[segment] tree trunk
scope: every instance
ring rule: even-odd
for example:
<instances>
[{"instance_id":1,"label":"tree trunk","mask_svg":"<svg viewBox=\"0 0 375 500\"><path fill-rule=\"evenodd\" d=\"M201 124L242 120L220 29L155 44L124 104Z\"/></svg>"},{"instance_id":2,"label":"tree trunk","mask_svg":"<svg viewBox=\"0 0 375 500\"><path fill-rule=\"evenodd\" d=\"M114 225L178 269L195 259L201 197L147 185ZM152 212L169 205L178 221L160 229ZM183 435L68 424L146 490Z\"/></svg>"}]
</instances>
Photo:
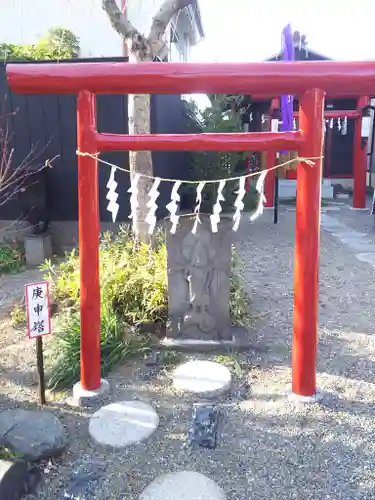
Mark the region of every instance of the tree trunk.
<instances>
[{"instance_id":1,"label":"tree trunk","mask_svg":"<svg viewBox=\"0 0 375 500\"><path fill-rule=\"evenodd\" d=\"M128 95L128 102L129 135L146 134L150 134L150 100L150 95L141 94L143 95ZM148 233L148 225L145 221L149 209L146 205L148 200L148 194L153 182L152 180L141 176L138 183L138 207L133 216L133 233L135 238L140 241L148 243L150 239ZM147 151L131 151L129 155L130 175L132 180L136 173L149 176L153 176L153 168L151 152ZM128 61L131 63L136 63L140 62L133 53Z\"/></svg>"},{"instance_id":2,"label":"tree trunk","mask_svg":"<svg viewBox=\"0 0 375 500\"><path fill-rule=\"evenodd\" d=\"M130 63L140 63L144 61L152 62L156 56L163 60L167 48L163 40L163 36L172 17L180 10L192 4L194 0L164 0L153 19L149 36L145 37L127 19L126 12L122 13L119 9L116 0L102 0L102 7L106 13L112 26L124 39L128 39L130 43ZM128 104L129 134L150 134L150 95L128 95ZM152 179L141 177L138 183L138 206L133 217L133 234L137 240L148 243L150 239L148 232L148 225L145 221L149 210L146 205L148 201L148 194L153 182ZM131 179L137 174L153 176L153 169L151 152L146 151L130 152L129 157Z\"/></svg>"}]
</instances>

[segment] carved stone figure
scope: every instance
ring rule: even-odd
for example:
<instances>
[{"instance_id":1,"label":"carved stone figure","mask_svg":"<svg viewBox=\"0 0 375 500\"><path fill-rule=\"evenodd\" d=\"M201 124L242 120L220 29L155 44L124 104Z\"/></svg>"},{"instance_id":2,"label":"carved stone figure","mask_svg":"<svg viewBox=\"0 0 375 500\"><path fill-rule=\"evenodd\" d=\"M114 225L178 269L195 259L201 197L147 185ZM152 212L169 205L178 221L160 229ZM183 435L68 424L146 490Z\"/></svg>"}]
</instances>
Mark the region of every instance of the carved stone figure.
<instances>
[{"instance_id":1,"label":"carved stone figure","mask_svg":"<svg viewBox=\"0 0 375 500\"><path fill-rule=\"evenodd\" d=\"M168 234L167 242L168 262L169 317L167 337L203 340L232 340L232 334L229 316L230 272L231 264L231 226L228 219L222 218L218 233L212 233L209 216L201 214L196 235L191 232L195 220L190 217L181 217L176 234Z\"/></svg>"}]
</instances>

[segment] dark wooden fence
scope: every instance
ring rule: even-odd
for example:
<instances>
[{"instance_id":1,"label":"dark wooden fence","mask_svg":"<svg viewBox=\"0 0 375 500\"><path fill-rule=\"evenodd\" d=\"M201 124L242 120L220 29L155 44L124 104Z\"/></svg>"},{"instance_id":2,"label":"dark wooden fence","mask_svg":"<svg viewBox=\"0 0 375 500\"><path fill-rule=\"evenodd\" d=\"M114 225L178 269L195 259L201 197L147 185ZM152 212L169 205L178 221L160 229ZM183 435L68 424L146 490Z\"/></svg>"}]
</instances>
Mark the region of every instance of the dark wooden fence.
<instances>
[{"instance_id":1,"label":"dark wooden fence","mask_svg":"<svg viewBox=\"0 0 375 500\"><path fill-rule=\"evenodd\" d=\"M77 185L76 126L76 95L18 95L11 92L7 84L4 64L0 64L0 104L3 108L2 114L7 113L6 124L13 143L14 151L13 164L18 165L33 151L33 164L42 164L48 159L58 156L53 162L53 168L48 171L47 182L47 210L51 221L76 221L78 210ZM153 133L187 133L189 125L189 119L185 112L185 106L178 95L154 95L151 101L151 128ZM100 95L97 99L98 130L102 132L121 133L128 133L127 95ZM184 152L158 152L153 154L154 172L155 176L168 177L189 178L190 155ZM129 212L129 175L117 170L116 177L118 185L120 207L118 217L119 221L127 220ZM100 217L102 221L110 221L110 215L106 210L107 201L105 197L107 192L106 185L109 174L109 168L100 164L99 180ZM20 208L17 198L0 207L0 220L14 220L20 216ZM105 160L126 168L129 162L127 153L116 152L101 155ZM170 193L171 186L163 182L159 203L159 216L164 216ZM72 64L88 61L92 62L127 61L123 58L84 59L68 61Z\"/></svg>"}]
</instances>

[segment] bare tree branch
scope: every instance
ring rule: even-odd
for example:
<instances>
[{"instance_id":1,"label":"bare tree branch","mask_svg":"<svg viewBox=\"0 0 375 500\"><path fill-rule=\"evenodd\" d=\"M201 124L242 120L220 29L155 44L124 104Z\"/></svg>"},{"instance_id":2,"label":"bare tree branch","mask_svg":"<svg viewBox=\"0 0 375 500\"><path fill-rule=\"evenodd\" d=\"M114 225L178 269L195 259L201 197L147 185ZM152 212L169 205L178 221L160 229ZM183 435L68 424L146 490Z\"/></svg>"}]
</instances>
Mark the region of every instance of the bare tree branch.
<instances>
[{"instance_id":1,"label":"bare tree branch","mask_svg":"<svg viewBox=\"0 0 375 500\"><path fill-rule=\"evenodd\" d=\"M132 40L137 37L143 37L139 32L128 20L125 12L122 13L117 4L116 0L102 0L102 8L106 13L112 26L119 35L124 39L128 39Z\"/></svg>"},{"instance_id":2,"label":"bare tree branch","mask_svg":"<svg viewBox=\"0 0 375 500\"><path fill-rule=\"evenodd\" d=\"M151 43L161 40L172 18L177 12L186 7L193 4L194 0L165 0L158 11L153 18L150 33L147 40Z\"/></svg>"},{"instance_id":3,"label":"bare tree branch","mask_svg":"<svg viewBox=\"0 0 375 500\"><path fill-rule=\"evenodd\" d=\"M116 0L102 0L102 8L106 13L112 26L119 35L124 39L130 39L132 43L131 46L131 51L136 54L138 60L151 60L155 57L160 56L164 57L165 47L163 37L168 25L175 14L182 9L192 4L195 0L165 0L158 11L153 18L150 32L148 38L144 36L131 24L127 18L126 12L122 13L117 4Z\"/></svg>"},{"instance_id":4,"label":"bare tree branch","mask_svg":"<svg viewBox=\"0 0 375 500\"><path fill-rule=\"evenodd\" d=\"M151 30L147 38L134 28L127 18L125 13L121 12L115 0L102 0L102 7L115 31L122 37L131 41L130 49L133 57L131 62L152 61L157 57L164 59L167 47L163 39L166 30L173 16L181 10L194 3L195 0L163 0L161 7L152 19ZM147 151L135 151L129 153L129 161L131 176L138 173L148 176L142 177L138 190L138 207L133 218L133 231L136 238L145 242L149 242L148 228L145 220L148 211L147 204L148 194L151 186L149 178L153 175L153 167L151 153ZM134 95L128 97L129 110L128 114L129 120L129 134L145 134L150 133L150 95Z\"/></svg>"}]
</instances>

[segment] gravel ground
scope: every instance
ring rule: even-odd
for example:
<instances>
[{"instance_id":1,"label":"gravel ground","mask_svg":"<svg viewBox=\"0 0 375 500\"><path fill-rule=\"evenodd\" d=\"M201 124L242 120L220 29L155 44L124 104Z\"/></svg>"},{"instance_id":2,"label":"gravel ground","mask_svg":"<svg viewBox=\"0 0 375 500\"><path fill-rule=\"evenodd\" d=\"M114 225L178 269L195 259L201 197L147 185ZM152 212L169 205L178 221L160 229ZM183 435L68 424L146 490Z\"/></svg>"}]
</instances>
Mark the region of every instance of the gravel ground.
<instances>
[{"instance_id":1,"label":"gravel ground","mask_svg":"<svg viewBox=\"0 0 375 500\"><path fill-rule=\"evenodd\" d=\"M323 394L322 404L296 406L289 403L284 394L291 377L290 364L293 295L292 290L294 222L295 215L292 209L283 207L277 227L272 224L272 214L268 212L254 224L243 223L239 235L238 249L244 260L244 273L253 301L253 311L259 314L259 326L251 334L257 347L251 352L237 356L241 369L232 393L217 400L224 411L217 450L186 449L182 446L188 429L192 403L198 399L177 394L172 388L167 372L146 369L140 362L120 367L110 378L113 400L138 398L156 407L160 417L160 427L148 442L125 450L116 451L97 447L88 438L89 411L75 411L62 401L49 404L66 426L70 437L70 446L62 459L49 465L38 499L60 499L74 462L84 456L99 459L105 468L95 499L137 500L144 487L159 474L187 469L202 472L216 481L225 491L229 500L272 499L336 500L373 499L375 495L375 443L373 439L375 428L375 353L374 330L375 312L372 308L375 288L375 271L371 266L356 259L354 254L326 232L322 232L319 352L318 357L318 384ZM4 380L3 376L1 406L9 408L19 404L35 406L35 387L31 384L21 386L17 380ZM349 208L343 207L329 214L343 221L352 216L358 218L356 229L361 232L360 224L368 224L368 213L356 213L348 216ZM26 352L17 363L17 372L30 372ZM6 362L10 347L2 350L2 363Z\"/></svg>"}]
</instances>

